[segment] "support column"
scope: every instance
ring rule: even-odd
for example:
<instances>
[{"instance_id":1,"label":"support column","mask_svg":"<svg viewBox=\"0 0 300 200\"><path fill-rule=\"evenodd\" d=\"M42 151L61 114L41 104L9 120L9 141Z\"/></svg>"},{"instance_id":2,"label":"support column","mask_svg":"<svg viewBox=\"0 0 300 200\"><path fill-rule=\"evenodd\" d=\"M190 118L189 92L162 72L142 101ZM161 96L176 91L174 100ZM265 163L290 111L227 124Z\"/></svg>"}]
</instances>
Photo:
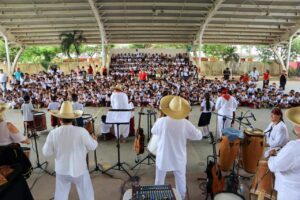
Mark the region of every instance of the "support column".
<instances>
[{"instance_id":1,"label":"support column","mask_svg":"<svg viewBox=\"0 0 300 200\"><path fill-rule=\"evenodd\" d=\"M288 75L289 68L290 56L291 52L291 48L294 35L292 35L289 39L288 53L287 57L286 66L286 71Z\"/></svg>"},{"instance_id":2,"label":"support column","mask_svg":"<svg viewBox=\"0 0 300 200\"><path fill-rule=\"evenodd\" d=\"M26 47L21 46L17 54L16 55L15 59L14 57L14 62L13 63L11 72L13 73L15 70L15 68L19 59L25 48Z\"/></svg>"},{"instance_id":3,"label":"support column","mask_svg":"<svg viewBox=\"0 0 300 200\"><path fill-rule=\"evenodd\" d=\"M11 65L9 52L8 41L6 36L2 33L1 34L5 42L6 55L7 59L7 70L8 74L11 74Z\"/></svg>"},{"instance_id":4,"label":"support column","mask_svg":"<svg viewBox=\"0 0 300 200\"><path fill-rule=\"evenodd\" d=\"M286 70L286 68L281 55L280 56L277 50L277 46L275 46L274 45L273 50L275 54L279 60L281 66L283 70Z\"/></svg>"}]
</instances>

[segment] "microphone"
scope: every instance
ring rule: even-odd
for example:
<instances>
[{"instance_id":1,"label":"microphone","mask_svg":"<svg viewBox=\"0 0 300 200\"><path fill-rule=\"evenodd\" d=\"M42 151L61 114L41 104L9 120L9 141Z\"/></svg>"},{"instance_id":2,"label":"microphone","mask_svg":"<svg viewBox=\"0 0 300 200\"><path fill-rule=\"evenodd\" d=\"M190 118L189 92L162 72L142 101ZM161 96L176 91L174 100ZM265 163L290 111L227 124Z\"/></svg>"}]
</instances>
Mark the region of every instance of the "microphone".
<instances>
[{"instance_id":1,"label":"microphone","mask_svg":"<svg viewBox=\"0 0 300 200\"><path fill-rule=\"evenodd\" d=\"M251 113L251 115L254 120L255 122L256 120L256 119L253 113Z\"/></svg>"}]
</instances>

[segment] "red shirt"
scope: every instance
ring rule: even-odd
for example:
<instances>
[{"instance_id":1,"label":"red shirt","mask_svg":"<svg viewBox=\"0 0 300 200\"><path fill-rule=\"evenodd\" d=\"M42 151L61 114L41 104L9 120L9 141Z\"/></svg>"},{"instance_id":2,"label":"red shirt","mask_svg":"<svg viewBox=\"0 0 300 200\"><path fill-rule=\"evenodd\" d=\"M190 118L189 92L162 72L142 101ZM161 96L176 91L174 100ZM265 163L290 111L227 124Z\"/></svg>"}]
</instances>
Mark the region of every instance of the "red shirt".
<instances>
[{"instance_id":1,"label":"red shirt","mask_svg":"<svg viewBox=\"0 0 300 200\"><path fill-rule=\"evenodd\" d=\"M93 69L94 68L90 67L88 69L88 74L93 74Z\"/></svg>"},{"instance_id":2,"label":"red shirt","mask_svg":"<svg viewBox=\"0 0 300 200\"><path fill-rule=\"evenodd\" d=\"M263 75L263 80L269 80L269 73L265 72Z\"/></svg>"},{"instance_id":3,"label":"red shirt","mask_svg":"<svg viewBox=\"0 0 300 200\"><path fill-rule=\"evenodd\" d=\"M147 78L147 73L145 72L141 72L143 71L139 72L139 78L141 81L145 81Z\"/></svg>"}]
</instances>

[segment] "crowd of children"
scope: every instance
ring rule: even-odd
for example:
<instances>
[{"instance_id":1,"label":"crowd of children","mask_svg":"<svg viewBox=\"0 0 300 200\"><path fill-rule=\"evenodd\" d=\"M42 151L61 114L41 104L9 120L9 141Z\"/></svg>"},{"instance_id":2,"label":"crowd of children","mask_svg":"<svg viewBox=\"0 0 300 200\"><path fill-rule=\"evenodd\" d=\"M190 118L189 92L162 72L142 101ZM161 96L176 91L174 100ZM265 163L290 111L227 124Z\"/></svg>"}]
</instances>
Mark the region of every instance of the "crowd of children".
<instances>
[{"instance_id":1,"label":"crowd of children","mask_svg":"<svg viewBox=\"0 0 300 200\"><path fill-rule=\"evenodd\" d=\"M179 54L174 57L161 54L145 54L138 53L134 54L122 54L112 55L111 64L109 70L109 74L105 76L98 72L91 76L87 76L88 74L83 67L72 71L68 74L65 74L59 70L48 72L41 72L34 74L24 74L21 83L13 80L6 92L0 91L0 102L10 103L12 108L20 108L25 101L24 96L29 96L33 105L38 108L44 107L50 109L56 108L65 100L72 100L72 95L77 94L77 102L86 106L110 106L111 87L119 83L124 87L124 91L128 94L129 99L135 106L148 105L156 107L161 97L165 94L179 95L185 98L193 105L199 105L204 99L206 93L210 93L212 102L216 100L222 87L228 88L231 93L238 101L240 106L248 106L252 108L271 107L277 106L284 108L300 105L300 98L299 91L290 90L287 94L282 88L278 88L275 83L267 85L263 88L258 88L255 83L231 79L225 81L217 78L211 80L204 77L198 78L196 66L192 66L186 54L181 55ZM139 75L140 71L145 71L147 74L147 80L140 80Z\"/></svg>"}]
</instances>

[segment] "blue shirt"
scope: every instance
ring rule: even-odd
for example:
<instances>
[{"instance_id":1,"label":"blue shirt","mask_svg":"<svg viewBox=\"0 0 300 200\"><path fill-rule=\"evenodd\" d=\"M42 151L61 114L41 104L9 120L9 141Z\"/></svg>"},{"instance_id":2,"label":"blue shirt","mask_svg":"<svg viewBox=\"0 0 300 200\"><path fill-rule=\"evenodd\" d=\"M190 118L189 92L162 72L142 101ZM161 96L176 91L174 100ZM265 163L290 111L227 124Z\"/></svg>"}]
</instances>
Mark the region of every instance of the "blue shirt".
<instances>
[{"instance_id":1,"label":"blue shirt","mask_svg":"<svg viewBox=\"0 0 300 200\"><path fill-rule=\"evenodd\" d=\"M21 72L20 71L16 71L15 73L14 71L14 75L17 81L20 81L21 76Z\"/></svg>"}]
</instances>

